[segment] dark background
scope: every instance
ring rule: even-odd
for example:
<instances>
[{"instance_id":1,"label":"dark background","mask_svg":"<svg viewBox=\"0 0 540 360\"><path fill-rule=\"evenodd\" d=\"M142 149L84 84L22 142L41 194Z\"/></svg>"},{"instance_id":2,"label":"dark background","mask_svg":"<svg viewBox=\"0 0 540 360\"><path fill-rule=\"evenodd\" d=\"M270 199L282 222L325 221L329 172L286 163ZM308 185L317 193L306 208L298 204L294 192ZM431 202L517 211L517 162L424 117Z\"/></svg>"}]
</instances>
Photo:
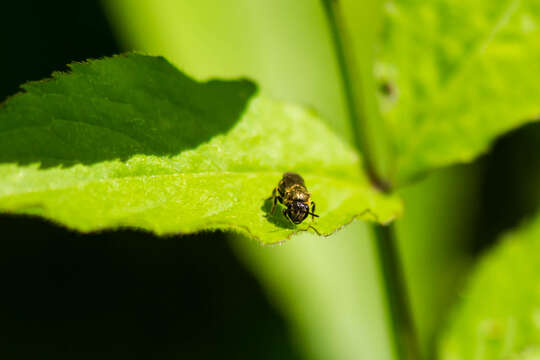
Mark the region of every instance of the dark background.
<instances>
[{"instance_id":1,"label":"dark background","mask_svg":"<svg viewBox=\"0 0 540 360\"><path fill-rule=\"evenodd\" d=\"M0 217L0 359L116 359L120 358L169 359L175 358L198 359L232 358L237 359L297 359L298 355L292 344L283 318L268 301L256 279L238 262L228 245L228 240L220 233L192 236L160 238L139 231L120 231L81 235L39 219L6 215ZM66 70L66 63L115 54L121 51L98 1L58 1L20 0L3 2L0 14L0 32L3 36L1 63L0 102L17 92L19 85L27 81L48 77L52 71Z\"/></svg>"}]
</instances>

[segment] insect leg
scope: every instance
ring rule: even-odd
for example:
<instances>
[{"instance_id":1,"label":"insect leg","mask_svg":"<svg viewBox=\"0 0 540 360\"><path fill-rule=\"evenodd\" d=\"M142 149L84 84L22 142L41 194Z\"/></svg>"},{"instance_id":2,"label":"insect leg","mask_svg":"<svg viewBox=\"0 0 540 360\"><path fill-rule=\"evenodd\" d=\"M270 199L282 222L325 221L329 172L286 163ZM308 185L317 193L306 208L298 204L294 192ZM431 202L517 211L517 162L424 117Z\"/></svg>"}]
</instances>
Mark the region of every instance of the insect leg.
<instances>
[{"instance_id":1,"label":"insect leg","mask_svg":"<svg viewBox=\"0 0 540 360\"><path fill-rule=\"evenodd\" d=\"M279 201L282 203L283 203L283 199L278 195L276 195L277 191L277 188L274 188L273 192L272 192L273 204L271 211L271 215L275 214L274 213L277 201Z\"/></svg>"},{"instance_id":2,"label":"insect leg","mask_svg":"<svg viewBox=\"0 0 540 360\"><path fill-rule=\"evenodd\" d=\"M315 210L316 206L315 207L315 202L312 201L311 213L310 213L312 217L312 221L314 218L315 217L319 217L319 216L315 214Z\"/></svg>"},{"instance_id":3,"label":"insect leg","mask_svg":"<svg viewBox=\"0 0 540 360\"><path fill-rule=\"evenodd\" d=\"M294 223L290 217L289 216L287 212L287 209L283 209L283 211L282 212L286 219L287 218L293 225Z\"/></svg>"}]
</instances>

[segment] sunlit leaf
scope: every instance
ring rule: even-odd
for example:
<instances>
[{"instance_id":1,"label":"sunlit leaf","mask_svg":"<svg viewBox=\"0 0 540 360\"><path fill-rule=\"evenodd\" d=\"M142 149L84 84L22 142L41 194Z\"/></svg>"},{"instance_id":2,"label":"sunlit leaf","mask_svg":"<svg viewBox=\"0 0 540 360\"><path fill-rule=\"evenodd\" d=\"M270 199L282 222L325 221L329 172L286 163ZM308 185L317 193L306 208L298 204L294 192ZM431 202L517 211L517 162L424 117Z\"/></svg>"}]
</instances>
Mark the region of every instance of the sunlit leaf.
<instances>
[{"instance_id":1,"label":"sunlit leaf","mask_svg":"<svg viewBox=\"0 0 540 360\"><path fill-rule=\"evenodd\" d=\"M401 203L394 197L384 196L371 186L362 172L358 155L335 135L311 112L300 107L260 98L248 100L254 89L253 83L242 81L197 83L185 76L163 59L139 55L129 55L72 65L72 74L56 74L55 80L25 85L26 94L14 96L0 111L0 154L0 211L14 213L39 215L83 232L122 227L135 227L161 234L190 233L207 230L227 230L239 232L268 244L284 240L296 232L306 230L328 234L357 218L387 223L400 213ZM317 206L318 219L309 219L297 226L288 221L278 209L271 217L269 197L284 171L295 171L303 176Z\"/></svg>"},{"instance_id":2,"label":"sunlit leaf","mask_svg":"<svg viewBox=\"0 0 540 360\"><path fill-rule=\"evenodd\" d=\"M492 1L460 1L440 0L427 2L412 0L384 2L385 19L381 33L374 70L379 86L379 105L394 147L395 159L392 176L399 184L433 168L470 161L487 150L494 138L527 122L538 119L540 115L540 94L536 80L540 72L540 3L532 0Z\"/></svg>"}]
</instances>

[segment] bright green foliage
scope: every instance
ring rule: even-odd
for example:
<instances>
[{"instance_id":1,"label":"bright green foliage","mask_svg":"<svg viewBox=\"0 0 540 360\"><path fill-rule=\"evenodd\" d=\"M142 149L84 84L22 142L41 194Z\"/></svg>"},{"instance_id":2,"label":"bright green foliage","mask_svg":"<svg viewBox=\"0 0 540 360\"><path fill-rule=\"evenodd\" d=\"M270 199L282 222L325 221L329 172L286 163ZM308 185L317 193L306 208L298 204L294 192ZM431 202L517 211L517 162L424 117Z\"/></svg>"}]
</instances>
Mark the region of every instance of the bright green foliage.
<instances>
[{"instance_id":1,"label":"bright green foliage","mask_svg":"<svg viewBox=\"0 0 540 360\"><path fill-rule=\"evenodd\" d=\"M526 122L537 119L540 114L540 95L537 78L540 70L540 2L531 0L489 1L454 1L444 0L430 1L403 0L384 2L385 19L381 33L374 71L379 83L379 105L394 147L395 158L392 177L399 183L410 179L432 168L459 162L469 162L486 150L495 137Z\"/></svg>"},{"instance_id":2,"label":"bright green foliage","mask_svg":"<svg viewBox=\"0 0 540 360\"><path fill-rule=\"evenodd\" d=\"M195 83L162 59L138 55L131 55L72 66L74 75L55 75L58 80L26 85L27 94L16 96L0 112L3 138L15 140L1 143L4 161L41 162L46 166L7 164L0 165L0 210L5 212L40 215L83 232L128 226L149 230L159 234L188 233L215 229L237 231L267 243L278 242L298 231L310 228L327 235L357 217L386 223L400 213L401 205L397 199L384 196L371 187L360 171L361 164L357 154L326 128L314 114L302 108L259 98L251 100L244 114L239 114L254 86L246 81ZM318 219L294 226L285 219L279 210L269 217L271 203L267 199L285 171L296 171L303 175L317 207Z\"/></svg>"},{"instance_id":3,"label":"bright green foliage","mask_svg":"<svg viewBox=\"0 0 540 360\"><path fill-rule=\"evenodd\" d=\"M462 359L484 360L510 358L511 354L517 359L538 359L540 340L540 278L537 273L540 266L540 217L537 217L533 222L522 228L503 237L502 242L481 261L467 289L462 303L454 317L449 329L443 338L440 348L441 358L447 360ZM530 348L537 346L536 351Z\"/></svg>"}]
</instances>

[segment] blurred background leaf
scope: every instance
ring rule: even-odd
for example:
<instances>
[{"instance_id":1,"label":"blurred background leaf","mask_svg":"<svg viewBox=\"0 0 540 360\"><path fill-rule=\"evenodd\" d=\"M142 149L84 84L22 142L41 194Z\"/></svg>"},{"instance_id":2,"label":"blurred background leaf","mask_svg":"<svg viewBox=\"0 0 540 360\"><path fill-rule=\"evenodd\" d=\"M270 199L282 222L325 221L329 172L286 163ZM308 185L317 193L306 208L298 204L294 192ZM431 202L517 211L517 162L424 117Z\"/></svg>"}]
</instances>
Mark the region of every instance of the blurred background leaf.
<instances>
[{"instance_id":1,"label":"blurred background leaf","mask_svg":"<svg viewBox=\"0 0 540 360\"><path fill-rule=\"evenodd\" d=\"M453 317L450 327L442 339L440 349L441 359L485 359L508 358L519 354L540 343L540 282L538 276L540 245L540 219L536 217L516 230L505 235L497 246L489 251L478 264L463 295L461 303Z\"/></svg>"},{"instance_id":2,"label":"blurred background leaf","mask_svg":"<svg viewBox=\"0 0 540 360\"><path fill-rule=\"evenodd\" d=\"M540 46L538 42L540 7L536 1L516 1L500 2L487 1L461 2L443 0L427 3L406 0L402 1L389 1L384 4L384 21L376 50L375 75L379 83L379 101L387 133L391 138L395 158L390 170L395 183L407 182L433 168L472 161L476 157L485 152L496 137L525 123L536 120L540 113L536 76L540 73Z\"/></svg>"}]
</instances>

